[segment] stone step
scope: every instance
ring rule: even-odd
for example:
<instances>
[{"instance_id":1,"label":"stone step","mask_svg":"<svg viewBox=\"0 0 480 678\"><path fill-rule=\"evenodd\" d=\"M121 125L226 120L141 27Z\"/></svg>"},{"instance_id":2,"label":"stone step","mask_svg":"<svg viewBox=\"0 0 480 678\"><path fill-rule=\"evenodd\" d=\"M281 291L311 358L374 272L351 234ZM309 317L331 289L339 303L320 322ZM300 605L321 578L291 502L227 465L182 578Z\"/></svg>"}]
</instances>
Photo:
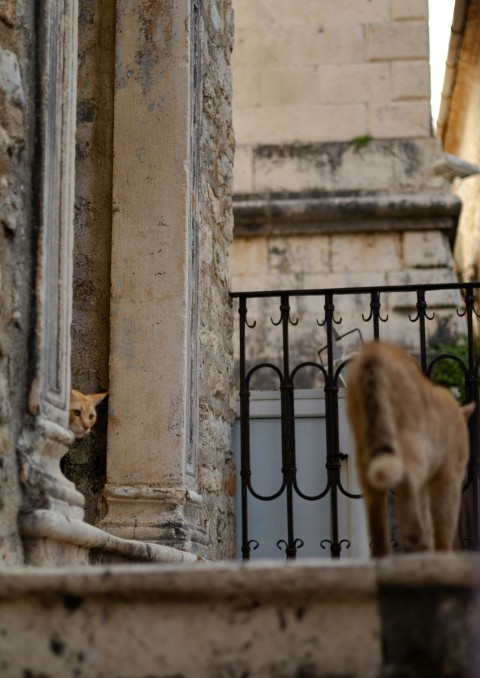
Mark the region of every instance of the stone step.
<instances>
[{"instance_id":1,"label":"stone step","mask_svg":"<svg viewBox=\"0 0 480 678\"><path fill-rule=\"evenodd\" d=\"M468 554L395 556L381 561L354 561L333 563L329 561L230 563L187 565L131 565L107 567L3 570L0 580L0 675L4 678L23 676L127 678L238 678L257 677L286 678L474 678L472 641L480 630L474 587L480 568L480 557Z\"/></svg>"}]
</instances>

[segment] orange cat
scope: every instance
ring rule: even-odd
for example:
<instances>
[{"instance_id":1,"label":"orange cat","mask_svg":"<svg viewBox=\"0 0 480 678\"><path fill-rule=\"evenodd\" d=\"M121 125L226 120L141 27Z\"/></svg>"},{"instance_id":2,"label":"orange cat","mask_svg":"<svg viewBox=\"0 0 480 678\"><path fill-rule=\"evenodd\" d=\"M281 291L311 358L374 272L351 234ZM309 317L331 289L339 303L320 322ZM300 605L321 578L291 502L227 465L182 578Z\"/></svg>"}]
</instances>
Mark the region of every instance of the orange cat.
<instances>
[{"instance_id":1,"label":"orange cat","mask_svg":"<svg viewBox=\"0 0 480 678\"><path fill-rule=\"evenodd\" d=\"M475 403L460 407L448 389L435 384L422 373L418 365L410 355L398 347L381 342L367 343L349 366L347 374L348 411L356 443L359 478L366 504L372 553L375 558L388 553L387 497L389 490L395 489L398 524L403 551L451 550L458 521L462 485L468 458L468 432L466 421L473 411Z\"/></svg>"},{"instance_id":2,"label":"orange cat","mask_svg":"<svg viewBox=\"0 0 480 678\"><path fill-rule=\"evenodd\" d=\"M79 439L84 437L89 433L97 418L96 406L106 397L107 393L86 395L72 388L70 396L69 425L70 430L74 433L75 437Z\"/></svg>"}]
</instances>

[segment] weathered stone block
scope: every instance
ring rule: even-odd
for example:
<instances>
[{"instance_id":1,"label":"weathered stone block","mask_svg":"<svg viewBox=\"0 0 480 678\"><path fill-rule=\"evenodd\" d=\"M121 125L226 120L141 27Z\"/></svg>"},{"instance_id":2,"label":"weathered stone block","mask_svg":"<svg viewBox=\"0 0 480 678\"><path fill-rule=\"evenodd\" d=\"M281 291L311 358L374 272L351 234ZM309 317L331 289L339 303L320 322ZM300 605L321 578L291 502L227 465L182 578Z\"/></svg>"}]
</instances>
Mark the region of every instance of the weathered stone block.
<instances>
[{"instance_id":1,"label":"weathered stone block","mask_svg":"<svg viewBox=\"0 0 480 678\"><path fill-rule=\"evenodd\" d=\"M232 248L230 261L231 267L231 274L235 284L236 279L240 277L255 277L257 280L267 273L268 269L268 247L266 238L257 238L253 239L247 238L235 238Z\"/></svg>"},{"instance_id":2,"label":"weathered stone block","mask_svg":"<svg viewBox=\"0 0 480 678\"><path fill-rule=\"evenodd\" d=\"M429 63L427 59L423 60L396 61L392 63L393 83L393 99L428 99L430 95L430 76Z\"/></svg>"},{"instance_id":3,"label":"weathered stone block","mask_svg":"<svg viewBox=\"0 0 480 678\"><path fill-rule=\"evenodd\" d=\"M437 268L430 268L426 270L418 268L407 268L401 271L389 271L387 277L387 285L407 285L445 283L457 283L456 275L453 270L442 267ZM462 307L461 296L459 290L439 290L429 292L426 298L428 306L444 308L447 307L453 309ZM394 304L395 308L409 309L416 309L417 298L415 292L401 292L399 293L392 293L394 296Z\"/></svg>"},{"instance_id":4,"label":"weathered stone block","mask_svg":"<svg viewBox=\"0 0 480 678\"><path fill-rule=\"evenodd\" d=\"M426 137L422 139L399 139L393 142L393 149L395 169L395 184L405 190L419 191L420 187L428 187L428 192L441 191L444 195L450 193L444 179L438 182L438 177L432 176L431 167L439 152L438 141L432 137Z\"/></svg>"},{"instance_id":5,"label":"weathered stone block","mask_svg":"<svg viewBox=\"0 0 480 678\"><path fill-rule=\"evenodd\" d=\"M396 185L395 167L396 161L395 151L388 142L372 141L362 145L345 143L295 144L288 147L259 147L255 149L254 186L256 192L277 191L346 191L369 190L373 186L378 190L388 190Z\"/></svg>"},{"instance_id":6,"label":"weathered stone block","mask_svg":"<svg viewBox=\"0 0 480 678\"><path fill-rule=\"evenodd\" d=\"M330 105L305 107L299 111L299 128L291 130L289 137L292 141L298 138L298 130L303 130L302 135L306 142L349 140L366 133L368 129L367 105L360 103L356 104Z\"/></svg>"},{"instance_id":7,"label":"weathered stone block","mask_svg":"<svg viewBox=\"0 0 480 678\"><path fill-rule=\"evenodd\" d=\"M333 103L387 101L391 99L391 76L389 64L385 63L366 63L353 65L348 64L325 66L320 67L319 82L319 95L322 103Z\"/></svg>"},{"instance_id":8,"label":"weathered stone block","mask_svg":"<svg viewBox=\"0 0 480 678\"><path fill-rule=\"evenodd\" d=\"M234 173L233 188L236 193L245 193L254 191L253 174L253 150L251 146L243 145L239 145L236 149L235 153L234 168Z\"/></svg>"},{"instance_id":9,"label":"weathered stone block","mask_svg":"<svg viewBox=\"0 0 480 678\"><path fill-rule=\"evenodd\" d=\"M257 106L260 105L261 97L261 91L262 71L258 68L241 68L235 69L234 88L234 101L237 108Z\"/></svg>"},{"instance_id":10,"label":"weathered stone block","mask_svg":"<svg viewBox=\"0 0 480 678\"><path fill-rule=\"evenodd\" d=\"M389 271L400 269L402 265L401 258L401 246L400 233L365 235L360 237L356 234L349 234L333 236L331 244L332 260L332 271L336 272L347 271L359 271L367 277L369 271Z\"/></svg>"},{"instance_id":11,"label":"weathered stone block","mask_svg":"<svg viewBox=\"0 0 480 678\"><path fill-rule=\"evenodd\" d=\"M299 32L299 55L302 55L306 63L326 64L357 63L364 61L365 47L365 41L364 28L361 24L347 23L342 22L328 26L325 30L317 30L316 40L306 41L304 33ZM336 10L338 17L342 15Z\"/></svg>"},{"instance_id":12,"label":"weathered stone block","mask_svg":"<svg viewBox=\"0 0 480 678\"><path fill-rule=\"evenodd\" d=\"M392 0L392 17L397 20L425 19L428 15L428 0Z\"/></svg>"},{"instance_id":13,"label":"weathered stone block","mask_svg":"<svg viewBox=\"0 0 480 678\"><path fill-rule=\"evenodd\" d=\"M354 138L367 132L367 104L344 104L327 106L264 106L260 108L249 107L238 111L235 117L236 138L239 143L254 144L277 144L294 143L298 138L301 130L302 139L306 142L321 141L335 141Z\"/></svg>"},{"instance_id":14,"label":"weathered stone block","mask_svg":"<svg viewBox=\"0 0 480 678\"><path fill-rule=\"evenodd\" d=\"M427 99L425 101L419 102L399 102L395 104L374 104L369 107L369 131L372 136L376 138L408 138L429 137L431 128L430 117L430 105Z\"/></svg>"},{"instance_id":15,"label":"weathered stone block","mask_svg":"<svg viewBox=\"0 0 480 678\"><path fill-rule=\"evenodd\" d=\"M377 60L410 59L428 59L428 28L425 22L411 22L380 24L369 24L365 27L366 33L367 58L372 61Z\"/></svg>"},{"instance_id":16,"label":"weathered stone block","mask_svg":"<svg viewBox=\"0 0 480 678\"><path fill-rule=\"evenodd\" d=\"M273 237L268 239L268 266L269 272L276 272L280 275L286 273L301 272L310 273L327 272L330 268L330 237L297 237L279 238Z\"/></svg>"},{"instance_id":17,"label":"weathered stone block","mask_svg":"<svg viewBox=\"0 0 480 678\"><path fill-rule=\"evenodd\" d=\"M346 21L353 24L357 23L360 24L371 21L378 22L388 21L391 17L390 0L371 0L368 2L356 2L354 3L349 0L327 0L320 3L324 6L324 13L326 22L330 25L342 23Z\"/></svg>"},{"instance_id":18,"label":"weathered stone block","mask_svg":"<svg viewBox=\"0 0 480 678\"><path fill-rule=\"evenodd\" d=\"M452 257L451 248L445 235L437 231L418 232L404 233L403 238L404 260L406 268L431 268L450 267Z\"/></svg>"},{"instance_id":19,"label":"weathered stone block","mask_svg":"<svg viewBox=\"0 0 480 678\"><path fill-rule=\"evenodd\" d=\"M308 67L264 69L261 72L261 95L260 97L261 105L270 106L283 106L296 105L300 106L311 103L319 103L320 101L316 85L319 79L318 67L314 66L308 66Z\"/></svg>"},{"instance_id":20,"label":"weathered stone block","mask_svg":"<svg viewBox=\"0 0 480 678\"><path fill-rule=\"evenodd\" d=\"M234 119L235 131L237 143L242 144L277 143L285 142L295 136L295 130L299 129L299 115L297 110L291 107L286 109L279 110L275 107L265 107L259 108L250 107L235 111Z\"/></svg>"}]
</instances>

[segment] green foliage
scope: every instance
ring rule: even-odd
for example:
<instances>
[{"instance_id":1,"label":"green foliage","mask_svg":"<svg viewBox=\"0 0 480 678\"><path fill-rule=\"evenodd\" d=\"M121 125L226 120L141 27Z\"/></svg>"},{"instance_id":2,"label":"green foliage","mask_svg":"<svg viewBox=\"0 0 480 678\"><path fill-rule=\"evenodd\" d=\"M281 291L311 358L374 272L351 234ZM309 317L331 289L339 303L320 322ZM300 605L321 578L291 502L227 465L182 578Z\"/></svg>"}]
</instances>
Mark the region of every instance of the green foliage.
<instances>
[{"instance_id":1,"label":"green foliage","mask_svg":"<svg viewBox=\"0 0 480 678\"><path fill-rule=\"evenodd\" d=\"M355 147L355 150L359 150L363 147L365 146L373 140L373 137L367 134L368 135L363 135L352 138L349 142L349 144Z\"/></svg>"},{"instance_id":2,"label":"green foliage","mask_svg":"<svg viewBox=\"0 0 480 678\"><path fill-rule=\"evenodd\" d=\"M460 403L464 403L466 398L465 377L464 369L456 360L444 358L436 363L430 375L433 381L449 388ZM434 347L435 353L433 357L444 354L455 356L462 361L463 365L468 369L468 354L467 337L463 335L455 342L440 344ZM475 339L474 348L475 355L477 355L479 348L479 340Z\"/></svg>"}]
</instances>

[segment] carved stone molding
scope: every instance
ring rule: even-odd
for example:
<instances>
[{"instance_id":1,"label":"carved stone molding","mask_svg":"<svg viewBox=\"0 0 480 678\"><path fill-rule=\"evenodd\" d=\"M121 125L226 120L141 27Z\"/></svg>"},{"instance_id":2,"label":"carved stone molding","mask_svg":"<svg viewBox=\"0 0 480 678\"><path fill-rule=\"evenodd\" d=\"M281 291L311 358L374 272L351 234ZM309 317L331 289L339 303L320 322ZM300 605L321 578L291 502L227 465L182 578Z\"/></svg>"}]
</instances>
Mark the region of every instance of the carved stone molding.
<instances>
[{"instance_id":1,"label":"carved stone molding","mask_svg":"<svg viewBox=\"0 0 480 678\"><path fill-rule=\"evenodd\" d=\"M68 408L70 384L70 342L72 270L74 178L77 41L77 0L43 0L39 5L39 61L41 96L42 101L40 128L41 149L40 200L40 257L37 290L39 358L38 372L39 392L39 412L43 417L64 426L68 425Z\"/></svg>"},{"instance_id":2,"label":"carved stone molding","mask_svg":"<svg viewBox=\"0 0 480 678\"><path fill-rule=\"evenodd\" d=\"M73 440L68 424L70 380L70 334L71 312L75 130L77 50L77 0L39 0L36 5L38 96L40 109L38 119L36 176L38 233L38 252L36 294L37 319L35 353L35 375L31 389L29 403L32 419L17 441L24 498L20 524L33 520L38 510L64 515L72 520L82 521L84 498L60 472L60 460ZM37 564L58 562L58 553L64 548L55 546L55 536L46 530L44 534L39 531L34 541L28 536L27 561Z\"/></svg>"}]
</instances>

